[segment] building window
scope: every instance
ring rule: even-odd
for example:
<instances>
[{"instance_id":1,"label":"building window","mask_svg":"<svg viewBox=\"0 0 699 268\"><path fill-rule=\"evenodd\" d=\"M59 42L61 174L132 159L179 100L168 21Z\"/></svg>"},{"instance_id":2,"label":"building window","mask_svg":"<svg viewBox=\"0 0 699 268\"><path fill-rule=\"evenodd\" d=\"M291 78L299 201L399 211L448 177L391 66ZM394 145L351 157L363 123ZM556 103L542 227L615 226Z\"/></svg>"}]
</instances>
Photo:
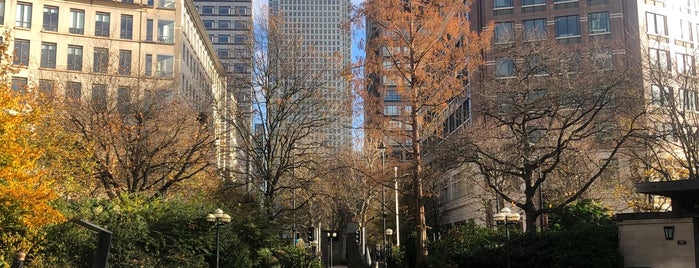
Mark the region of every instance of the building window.
<instances>
[{"instance_id":1,"label":"building window","mask_svg":"<svg viewBox=\"0 0 699 268\"><path fill-rule=\"evenodd\" d=\"M235 21L234 28L238 30L244 30L248 29L247 22L243 21Z\"/></svg>"},{"instance_id":2,"label":"building window","mask_svg":"<svg viewBox=\"0 0 699 268\"><path fill-rule=\"evenodd\" d=\"M524 66L523 66L525 73L533 75L543 75L547 74L547 67L545 62L543 58L539 55L530 55L525 57L524 62Z\"/></svg>"},{"instance_id":3,"label":"building window","mask_svg":"<svg viewBox=\"0 0 699 268\"><path fill-rule=\"evenodd\" d=\"M204 27L208 30L210 30L214 28L214 21L212 20L203 20Z\"/></svg>"},{"instance_id":4,"label":"building window","mask_svg":"<svg viewBox=\"0 0 699 268\"><path fill-rule=\"evenodd\" d=\"M28 79L24 77L14 77L13 75L12 80L12 89L14 92L25 93L27 92Z\"/></svg>"},{"instance_id":5,"label":"building window","mask_svg":"<svg viewBox=\"0 0 699 268\"><path fill-rule=\"evenodd\" d=\"M218 43L226 43L230 42L230 36L228 35L222 34L218 36Z\"/></svg>"},{"instance_id":6,"label":"building window","mask_svg":"<svg viewBox=\"0 0 699 268\"><path fill-rule=\"evenodd\" d=\"M120 32L120 38L123 39L132 39L133 37L133 16L131 15L121 15Z\"/></svg>"},{"instance_id":7,"label":"building window","mask_svg":"<svg viewBox=\"0 0 699 268\"><path fill-rule=\"evenodd\" d=\"M513 41L514 35L514 33L513 22L499 22L495 24L494 39L495 43L504 43Z\"/></svg>"},{"instance_id":8,"label":"building window","mask_svg":"<svg viewBox=\"0 0 699 268\"><path fill-rule=\"evenodd\" d=\"M29 64L30 41L28 40L19 39L15 39L14 44L14 54L13 65L17 65L28 66Z\"/></svg>"},{"instance_id":9,"label":"building window","mask_svg":"<svg viewBox=\"0 0 699 268\"><path fill-rule=\"evenodd\" d=\"M600 12L596 13L592 13L588 14L588 28L590 34L603 33L609 33L610 31L609 16L609 12Z\"/></svg>"},{"instance_id":10,"label":"building window","mask_svg":"<svg viewBox=\"0 0 699 268\"><path fill-rule=\"evenodd\" d=\"M44 98L49 99L53 98L54 94L54 87L55 83L53 80L41 79L39 81L39 91L40 97Z\"/></svg>"},{"instance_id":11,"label":"building window","mask_svg":"<svg viewBox=\"0 0 699 268\"><path fill-rule=\"evenodd\" d=\"M95 28L95 36L108 37L110 36L110 13L98 12L96 13Z\"/></svg>"},{"instance_id":12,"label":"building window","mask_svg":"<svg viewBox=\"0 0 699 268\"><path fill-rule=\"evenodd\" d=\"M94 50L93 65L93 72L98 73L106 73L108 69L109 59L109 52L107 48L95 48Z\"/></svg>"},{"instance_id":13,"label":"building window","mask_svg":"<svg viewBox=\"0 0 699 268\"><path fill-rule=\"evenodd\" d=\"M214 11L213 13L214 7L212 6L203 6L202 9L202 14L214 14Z\"/></svg>"},{"instance_id":14,"label":"building window","mask_svg":"<svg viewBox=\"0 0 699 268\"><path fill-rule=\"evenodd\" d=\"M237 8L238 15L247 15L247 8L243 6Z\"/></svg>"},{"instance_id":15,"label":"building window","mask_svg":"<svg viewBox=\"0 0 699 268\"><path fill-rule=\"evenodd\" d=\"M218 57L223 59L224 58L228 58L229 55L228 50L229 49L218 49L217 52Z\"/></svg>"},{"instance_id":16,"label":"building window","mask_svg":"<svg viewBox=\"0 0 699 268\"><path fill-rule=\"evenodd\" d=\"M557 38L572 37L580 36L579 15L573 15L569 16L557 17L555 19L556 35Z\"/></svg>"},{"instance_id":17,"label":"building window","mask_svg":"<svg viewBox=\"0 0 699 268\"><path fill-rule=\"evenodd\" d=\"M401 97L397 90L392 89L388 89L387 91L386 89L386 93L384 97L384 101L400 101L401 99Z\"/></svg>"},{"instance_id":18,"label":"building window","mask_svg":"<svg viewBox=\"0 0 699 268\"><path fill-rule=\"evenodd\" d=\"M546 34L546 21L545 17L540 19L524 20L523 23L523 31L524 39L528 41L535 40L540 40L545 38Z\"/></svg>"},{"instance_id":19,"label":"building window","mask_svg":"<svg viewBox=\"0 0 699 268\"><path fill-rule=\"evenodd\" d=\"M400 114L400 110L398 106L392 105L387 105L385 106L384 107L384 115L391 116L396 116Z\"/></svg>"},{"instance_id":20,"label":"building window","mask_svg":"<svg viewBox=\"0 0 699 268\"><path fill-rule=\"evenodd\" d=\"M131 75L132 53L130 50L120 50L119 55L119 72L118 70L119 75Z\"/></svg>"},{"instance_id":21,"label":"building window","mask_svg":"<svg viewBox=\"0 0 699 268\"><path fill-rule=\"evenodd\" d=\"M146 41L153 41L153 27L154 23L153 19L147 19L146 28Z\"/></svg>"},{"instance_id":22,"label":"building window","mask_svg":"<svg viewBox=\"0 0 699 268\"><path fill-rule=\"evenodd\" d=\"M685 90L684 93L684 99L683 103L685 111L686 110L695 111L699 111L699 106L697 105L698 101L698 96L696 91L692 90Z\"/></svg>"},{"instance_id":23,"label":"building window","mask_svg":"<svg viewBox=\"0 0 699 268\"><path fill-rule=\"evenodd\" d=\"M174 9L175 7L175 1L173 0L159 0L159 7L164 8L169 8Z\"/></svg>"},{"instance_id":24,"label":"building window","mask_svg":"<svg viewBox=\"0 0 699 268\"><path fill-rule=\"evenodd\" d=\"M71 9L70 12L70 19L69 32L75 34L84 34L84 26L85 14L84 10Z\"/></svg>"},{"instance_id":25,"label":"building window","mask_svg":"<svg viewBox=\"0 0 699 268\"><path fill-rule=\"evenodd\" d=\"M592 51L591 55L593 62L594 66L598 69L603 70L608 70L612 68L612 56L611 49L607 48L600 48L602 49L597 49Z\"/></svg>"},{"instance_id":26,"label":"building window","mask_svg":"<svg viewBox=\"0 0 699 268\"><path fill-rule=\"evenodd\" d=\"M158 23L158 32L159 30L158 42L169 43L174 43L174 21L159 20Z\"/></svg>"},{"instance_id":27,"label":"building window","mask_svg":"<svg viewBox=\"0 0 699 268\"><path fill-rule=\"evenodd\" d=\"M122 114L126 114L130 113L131 109L131 91L129 87L119 86L117 89L117 108L118 112Z\"/></svg>"},{"instance_id":28,"label":"building window","mask_svg":"<svg viewBox=\"0 0 699 268\"><path fill-rule=\"evenodd\" d=\"M223 15L231 13L230 12L230 7L226 6L220 6L219 9L219 14Z\"/></svg>"},{"instance_id":29,"label":"building window","mask_svg":"<svg viewBox=\"0 0 699 268\"><path fill-rule=\"evenodd\" d=\"M542 5L546 4L546 1L544 0L522 0L522 6L533 5Z\"/></svg>"},{"instance_id":30,"label":"building window","mask_svg":"<svg viewBox=\"0 0 699 268\"><path fill-rule=\"evenodd\" d=\"M65 94L65 98L66 102L79 102L81 97L81 83L77 82L70 82L70 81L66 83Z\"/></svg>"},{"instance_id":31,"label":"building window","mask_svg":"<svg viewBox=\"0 0 699 268\"><path fill-rule=\"evenodd\" d=\"M174 56L164 55L158 55L157 57L156 68L156 75L159 77L173 77L174 70L173 67L173 60Z\"/></svg>"},{"instance_id":32,"label":"building window","mask_svg":"<svg viewBox=\"0 0 699 268\"><path fill-rule=\"evenodd\" d=\"M152 74L152 66L153 64L152 59L152 55L150 54L146 54L145 61L145 70L144 75L147 76L151 76Z\"/></svg>"},{"instance_id":33,"label":"building window","mask_svg":"<svg viewBox=\"0 0 699 268\"><path fill-rule=\"evenodd\" d=\"M510 77L514 75L515 71L515 67L514 63L511 59L507 58L496 58L496 76L499 77Z\"/></svg>"},{"instance_id":34,"label":"building window","mask_svg":"<svg viewBox=\"0 0 699 268\"><path fill-rule=\"evenodd\" d=\"M57 54L56 47L57 47L56 43L42 43L41 46L41 52L40 67L45 68L56 68L56 52Z\"/></svg>"},{"instance_id":35,"label":"building window","mask_svg":"<svg viewBox=\"0 0 699 268\"><path fill-rule=\"evenodd\" d=\"M4 1L0 1L0 24L5 24L4 21L5 6L5 2Z\"/></svg>"},{"instance_id":36,"label":"building window","mask_svg":"<svg viewBox=\"0 0 699 268\"><path fill-rule=\"evenodd\" d=\"M91 100L94 110L97 111L101 112L106 111L107 105L107 89L106 91L107 86L104 84L93 84L91 96Z\"/></svg>"},{"instance_id":37,"label":"building window","mask_svg":"<svg viewBox=\"0 0 699 268\"><path fill-rule=\"evenodd\" d=\"M234 36L234 43L240 44L245 43L247 39L246 36L242 35L238 35Z\"/></svg>"},{"instance_id":38,"label":"building window","mask_svg":"<svg viewBox=\"0 0 699 268\"><path fill-rule=\"evenodd\" d=\"M656 70L668 71L671 70L670 53L669 51L660 49L650 48L649 51L649 59L651 67Z\"/></svg>"},{"instance_id":39,"label":"building window","mask_svg":"<svg viewBox=\"0 0 699 268\"><path fill-rule=\"evenodd\" d=\"M69 45L68 47L67 64L67 69L70 70L78 71L82 71L83 50L82 46Z\"/></svg>"},{"instance_id":40,"label":"building window","mask_svg":"<svg viewBox=\"0 0 699 268\"><path fill-rule=\"evenodd\" d=\"M43 16L43 30L50 31L57 31L58 17L58 7L50 6L46 6L44 7Z\"/></svg>"},{"instance_id":41,"label":"building window","mask_svg":"<svg viewBox=\"0 0 699 268\"><path fill-rule=\"evenodd\" d=\"M666 87L662 88L659 86L655 85L651 85L651 87L652 103L655 105L665 107L669 107L671 103L672 97L672 88L670 88Z\"/></svg>"},{"instance_id":42,"label":"building window","mask_svg":"<svg viewBox=\"0 0 699 268\"><path fill-rule=\"evenodd\" d=\"M16 16L16 21L15 26L25 28L30 28L31 26L32 10L32 4L30 3L19 2L17 3Z\"/></svg>"},{"instance_id":43,"label":"building window","mask_svg":"<svg viewBox=\"0 0 699 268\"><path fill-rule=\"evenodd\" d=\"M667 36L668 33L666 16L654 13L646 12L646 21L647 33L651 34Z\"/></svg>"},{"instance_id":44,"label":"building window","mask_svg":"<svg viewBox=\"0 0 699 268\"><path fill-rule=\"evenodd\" d=\"M230 21L226 20L219 20L218 23L218 29L229 29L230 27Z\"/></svg>"},{"instance_id":45,"label":"building window","mask_svg":"<svg viewBox=\"0 0 699 268\"><path fill-rule=\"evenodd\" d=\"M695 74L695 60L693 56L688 54L678 53L676 53L677 67L679 73L684 74Z\"/></svg>"},{"instance_id":46,"label":"building window","mask_svg":"<svg viewBox=\"0 0 699 268\"><path fill-rule=\"evenodd\" d=\"M692 42L693 40L693 35L692 22L683 20L680 20L681 32L681 39L684 40Z\"/></svg>"},{"instance_id":47,"label":"building window","mask_svg":"<svg viewBox=\"0 0 699 268\"><path fill-rule=\"evenodd\" d=\"M147 6L151 7L154 6L154 1L156 0L147 0Z\"/></svg>"},{"instance_id":48,"label":"building window","mask_svg":"<svg viewBox=\"0 0 699 268\"><path fill-rule=\"evenodd\" d=\"M509 8L513 7L513 1L511 0L494 0L494 8Z\"/></svg>"}]
</instances>

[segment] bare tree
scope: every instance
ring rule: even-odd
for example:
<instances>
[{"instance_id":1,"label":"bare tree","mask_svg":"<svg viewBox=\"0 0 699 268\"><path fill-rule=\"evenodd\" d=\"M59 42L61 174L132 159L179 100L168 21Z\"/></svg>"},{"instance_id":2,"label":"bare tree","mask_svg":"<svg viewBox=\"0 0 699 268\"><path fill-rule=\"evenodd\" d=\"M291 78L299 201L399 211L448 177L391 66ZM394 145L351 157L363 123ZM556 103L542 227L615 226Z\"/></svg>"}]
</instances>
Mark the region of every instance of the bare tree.
<instances>
[{"instance_id":1,"label":"bare tree","mask_svg":"<svg viewBox=\"0 0 699 268\"><path fill-rule=\"evenodd\" d=\"M329 147L325 140L325 129L336 120L347 107L339 107L324 96L332 90L327 78L342 76L328 66L338 66L342 63L341 59L332 52L319 51L305 42L302 34L285 22L282 16L270 15L269 19L261 17L256 18L257 29L246 50L238 52L252 59L252 79L236 81L238 87L251 88L252 92L252 109L240 111L227 117L239 137L234 149L249 157L241 164L242 168L232 171L236 178L245 178L245 180L233 182L232 186L247 185L252 197L263 197L263 204L269 219L274 219L286 212L298 209L306 205L318 194L313 184L322 177L328 166L324 161L328 158Z\"/></svg>"},{"instance_id":2,"label":"bare tree","mask_svg":"<svg viewBox=\"0 0 699 268\"><path fill-rule=\"evenodd\" d=\"M96 181L95 191L114 199L125 193L139 193L155 197L164 195L184 181L208 177L204 174L216 174L216 139L210 109L204 108L211 105L211 92L205 92L202 100L208 104L198 104L184 98L173 80L156 77L132 77L123 75L131 72L129 65L112 63L109 48L105 47L102 54L96 52L94 61L98 66L88 66L94 73L83 77L79 82L68 82L64 88L64 97L53 100L58 104L64 104L61 110L63 126L80 137L79 146L90 155L93 165L93 176ZM54 81L68 81L58 74Z\"/></svg>"},{"instance_id":3,"label":"bare tree","mask_svg":"<svg viewBox=\"0 0 699 268\"><path fill-rule=\"evenodd\" d=\"M592 44L590 50L580 51L558 44L556 40L544 39L512 42L494 47L495 66L485 68L473 92L474 124L464 129L454 141L451 151L459 151L464 162L477 168L478 174L494 192L504 200L525 211L527 232L536 231L536 219L543 214L555 212L577 199L618 163L618 156L631 136L640 129L639 121L644 113L641 91L633 88L623 59L612 58L612 44ZM537 206L536 197L546 181L548 189L555 189L559 191L556 196L547 199L548 206Z\"/></svg>"},{"instance_id":4,"label":"bare tree","mask_svg":"<svg viewBox=\"0 0 699 268\"><path fill-rule=\"evenodd\" d=\"M462 1L443 0L435 1L409 1L390 0L386 1L367 1L364 12L370 26L366 69L367 73L377 76L374 82L382 82L378 97L385 96L389 88L399 95L402 103L400 115L377 120L376 125L392 140L390 145L401 145L412 159L412 184L414 192L415 210L415 217L417 224L417 253L416 267L425 267L427 232L424 198L425 177L423 173L424 157L421 145L424 138L433 128L432 116L439 113L451 99L464 91L467 71L480 64L480 53L487 45L490 38L488 32L483 39L477 33L472 32L466 15L469 9L469 4ZM390 132L387 120L409 126L397 132ZM366 103L381 103L371 100L372 95L367 95ZM366 109L376 109L376 107L366 107Z\"/></svg>"}]
</instances>

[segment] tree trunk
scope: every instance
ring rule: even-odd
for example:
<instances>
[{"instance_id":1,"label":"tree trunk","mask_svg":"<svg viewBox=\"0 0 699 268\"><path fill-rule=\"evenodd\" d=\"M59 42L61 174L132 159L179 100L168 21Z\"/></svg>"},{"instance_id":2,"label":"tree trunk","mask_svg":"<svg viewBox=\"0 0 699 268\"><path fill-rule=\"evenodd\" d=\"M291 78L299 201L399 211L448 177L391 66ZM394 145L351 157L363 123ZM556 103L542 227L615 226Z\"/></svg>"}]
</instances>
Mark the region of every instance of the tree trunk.
<instances>
[{"instance_id":1,"label":"tree trunk","mask_svg":"<svg viewBox=\"0 0 699 268\"><path fill-rule=\"evenodd\" d=\"M417 250L415 267L427 267L426 258L428 253L426 245L427 241L427 228L425 214L423 184L422 172L422 160L419 127L418 126L419 121L417 111L413 110L411 113L411 119L413 126L412 130L413 152L413 156L415 160L414 167L413 178L415 187L416 199L416 218L418 222L417 235Z\"/></svg>"}]
</instances>

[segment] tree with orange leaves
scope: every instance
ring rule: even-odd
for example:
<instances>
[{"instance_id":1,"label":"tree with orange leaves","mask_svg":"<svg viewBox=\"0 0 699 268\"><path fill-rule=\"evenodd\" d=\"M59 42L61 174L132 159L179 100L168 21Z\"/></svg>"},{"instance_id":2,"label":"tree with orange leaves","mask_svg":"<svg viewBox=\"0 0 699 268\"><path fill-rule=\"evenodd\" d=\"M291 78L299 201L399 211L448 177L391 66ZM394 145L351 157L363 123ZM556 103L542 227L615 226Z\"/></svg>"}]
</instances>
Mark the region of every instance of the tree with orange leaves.
<instances>
[{"instance_id":1,"label":"tree with orange leaves","mask_svg":"<svg viewBox=\"0 0 699 268\"><path fill-rule=\"evenodd\" d=\"M446 0L425 1L417 0L381 0L367 2L363 10L367 20L368 31L366 72L374 83L370 87L376 88L365 99L367 111L376 109L374 114L384 114L379 101L390 89L392 94L399 96L401 105L398 113L367 119L373 125L369 125L369 136L380 135L386 137L389 145L402 147L412 159L411 186L414 192L415 210L414 216L417 223L417 252L416 267L424 267L426 256L427 227L425 217L424 193L425 175L423 171L424 163L423 141L434 128L431 118L445 109L450 101L464 92L468 73L473 70L482 63L481 52L488 47L492 34L488 31L481 33L472 30L467 17L470 1ZM405 127L398 129L389 129L390 125L400 125Z\"/></svg>"}]
</instances>

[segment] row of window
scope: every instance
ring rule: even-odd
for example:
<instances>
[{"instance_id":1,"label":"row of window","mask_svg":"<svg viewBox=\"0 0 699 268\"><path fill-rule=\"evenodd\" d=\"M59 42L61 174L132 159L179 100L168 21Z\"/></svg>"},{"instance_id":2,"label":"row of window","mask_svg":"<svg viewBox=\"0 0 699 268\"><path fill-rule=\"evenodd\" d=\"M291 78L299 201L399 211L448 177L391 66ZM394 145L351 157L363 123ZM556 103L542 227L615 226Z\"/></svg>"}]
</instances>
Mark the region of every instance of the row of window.
<instances>
[{"instance_id":1,"label":"row of window","mask_svg":"<svg viewBox=\"0 0 699 268\"><path fill-rule=\"evenodd\" d=\"M250 15L250 11L248 7L244 6L235 6L237 7L229 6L220 6L217 8L213 6L202 6L204 7L200 7L200 14L209 15L217 14L220 15ZM217 13L214 13L215 10L217 10Z\"/></svg>"},{"instance_id":2,"label":"row of window","mask_svg":"<svg viewBox=\"0 0 699 268\"><path fill-rule=\"evenodd\" d=\"M555 17L555 33L557 38L576 37L581 35L580 22L580 15L571 15L567 16ZM523 34L524 40L539 40L545 38L547 33L546 26L547 22L546 18L537 18L537 19L522 20ZM588 32L591 34L602 34L611 32L609 17L609 12L605 12L588 13ZM512 42L514 38L514 22L508 21L506 22L499 22L495 24L494 35L494 42L499 43Z\"/></svg>"},{"instance_id":3,"label":"row of window","mask_svg":"<svg viewBox=\"0 0 699 268\"><path fill-rule=\"evenodd\" d=\"M661 87L656 85L652 85L651 90L652 104L663 107L671 107L674 105L676 108L688 111L699 111L699 94L694 90L690 90L680 89L676 95L672 87ZM672 102L676 101L676 103Z\"/></svg>"},{"instance_id":4,"label":"row of window","mask_svg":"<svg viewBox=\"0 0 699 268\"><path fill-rule=\"evenodd\" d=\"M30 29L32 26L32 3L18 2L17 7L15 26ZM107 12L98 12L95 13L95 26L94 35L101 37L110 37L111 33L111 14ZM85 10L70 8L69 33L82 35L85 34ZM58 31L59 15L59 7L55 6L44 6L42 29L45 31ZM157 42L174 43L174 21L168 20L158 20L158 31ZM120 31L119 38L128 40L133 39L133 35L134 19L132 15L122 14L120 17ZM154 19L147 19L146 24L146 41L153 41L154 33ZM0 12L4 12L4 2L1 2L2 8ZM4 20L0 19L0 23L4 24Z\"/></svg>"},{"instance_id":5,"label":"row of window","mask_svg":"<svg viewBox=\"0 0 699 268\"><path fill-rule=\"evenodd\" d=\"M514 1L512 0L494 0L493 3L493 7L496 9L514 8ZM521 0L521 5L523 6L540 5L545 5L547 1L548 0ZM578 2L578 0L553 0L553 3L556 4L569 3Z\"/></svg>"},{"instance_id":6,"label":"row of window","mask_svg":"<svg viewBox=\"0 0 699 268\"><path fill-rule=\"evenodd\" d=\"M672 71L672 66L671 53L667 50L655 48L649 48L649 59L651 67L657 70L666 71ZM695 58L693 55L682 53L675 53L675 63L678 73L685 74L696 74L695 65Z\"/></svg>"},{"instance_id":7,"label":"row of window","mask_svg":"<svg viewBox=\"0 0 699 268\"><path fill-rule=\"evenodd\" d=\"M646 12L646 29L648 34L663 36L669 36L667 16L650 12ZM699 33L699 24L694 25L693 22L681 19L679 22L679 26L680 34L679 38L682 40L691 42L695 40L694 31L695 28L698 35Z\"/></svg>"},{"instance_id":8,"label":"row of window","mask_svg":"<svg viewBox=\"0 0 699 268\"><path fill-rule=\"evenodd\" d=\"M92 85L91 94L91 104L98 110L105 110L107 106L107 85L96 83ZM131 108L131 104L132 92L131 88L124 86L118 86L116 93L117 94L116 99L117 108L120 113L128 113ZM82 95L82 83L73 81L66 81L64 89L64 100L71 102L77 102L81 101ZM39 79L38 92L43 96L50 98L55 97L56 81L45 79ZM28 84L27 81L28 79L24 77L12 77L12 89L18 92L26 92Z\"/></svg>"},{"instance_id":9,"label":"row of window","mask_svg":"<svg viewBox=\"0 0 699 268\"><path fill-rule=\"evenodd\" d=\"M541 75L549 75L549 70L544 61L541 57L533 55L523 59L521 66L517 66L514 60L506 57L497 57L495 63L495 73L496 77L514 77L519 70L526 74ZM595 67L601 70L607 70L612 68L612 50L607 48L591 50L590 57ZM579 67L579 63L581 59L581 55L578 53L572 53L569 60L570 64L568 65L569 71L576 71L575 67Z\"/></svg>"},{"instance_id":10,"label":"row of window","mask_svg":"<svg viewBox=\"0 0 699 268\"><path fill-rule=\"evenodd\" d=\"M233 23L232 24L230 20L217 20L219 21L211 20L203 20L204 27L208 30L217 29L227 29L244 30L248 30L249 24L245 21L233 21Z\"/></svg>"},{"instance_id":11,"label":"row of window","mask_svg":"<svg viewBox=\"0 0 699 268\"><path fill-rule=\"evenodd\" d=\"M30 57L30 40L20 39L14 39L14 54L13 65L29 66ZM41 42L40 68L45 68L56 69L57 43ZM95 73L107 73L110 60L110 53L108 48L95 47L93 53L93 60L92 71ZM66 69L73 71L83 71L83 47L78 45L68 45L67 56ZM155 75L161 77L173 77L173 67L174 61L172 55L157 55L156 60L156 71ZM131 75L132 57L132 51L128 50L119 50L118 59L118 75ZM149 76L153 75L152 69L153 59L152 54L146 54L144 75Z\"/></svg>"},{"instance_id":12,"label":"row of window","mask_svg":"<svg viewBox=\"0 0 699 268\"><path fill-rule=\"evenodd\" d=\"M220 35L209 34L210 40L214 43L225 43L244 44L247 40L247 36L245 35L233 35L233 36L226 34L218 34Z\"/></svg>"}]
</instances>

